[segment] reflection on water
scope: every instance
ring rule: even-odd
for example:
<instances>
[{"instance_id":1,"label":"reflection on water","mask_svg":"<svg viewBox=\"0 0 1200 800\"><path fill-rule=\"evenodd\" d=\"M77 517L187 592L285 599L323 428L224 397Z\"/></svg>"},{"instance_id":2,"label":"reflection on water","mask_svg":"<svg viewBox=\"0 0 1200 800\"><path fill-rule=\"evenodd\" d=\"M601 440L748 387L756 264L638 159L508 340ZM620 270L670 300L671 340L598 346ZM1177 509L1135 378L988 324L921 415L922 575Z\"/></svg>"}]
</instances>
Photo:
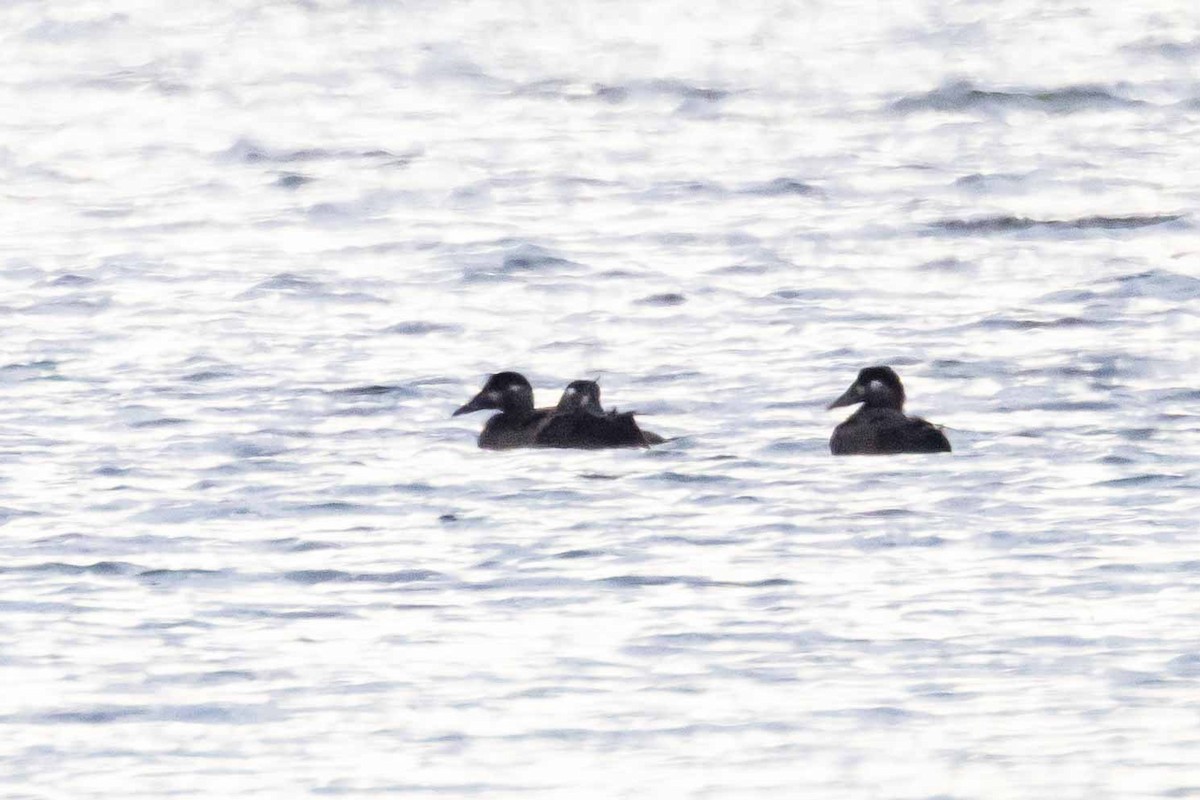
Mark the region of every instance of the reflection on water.
<instances>
[{"instance_id":1,"label":"reflection on water","mask_svg":"<svg viewBox=\"0 0 1200 800\"><path fill-rule=\"evenodd\" d=\"M1183 1L1087 9L1028 2L875 6L571 5L518 14L509 4L228 4L193 8L30 1L6 10L0 249L4 352L0 362L0 643L3 786L11 796L293 796L305 794L614 798L668 785L672 796L1181 797L1200 791L1193 745L1200 643L1194 631L1198 444L1195 115L1198 21ZM599 378L606 399L675 441L648 451L483 453L473 446L482 419L449 417L492 371L519 369L547 404L574 378ZM889 363L904 377L912 412L945 424L956 453L949 457L830 458L827 438L845 410L824 411L861 366Z\"/></svg>"}]
</instances>

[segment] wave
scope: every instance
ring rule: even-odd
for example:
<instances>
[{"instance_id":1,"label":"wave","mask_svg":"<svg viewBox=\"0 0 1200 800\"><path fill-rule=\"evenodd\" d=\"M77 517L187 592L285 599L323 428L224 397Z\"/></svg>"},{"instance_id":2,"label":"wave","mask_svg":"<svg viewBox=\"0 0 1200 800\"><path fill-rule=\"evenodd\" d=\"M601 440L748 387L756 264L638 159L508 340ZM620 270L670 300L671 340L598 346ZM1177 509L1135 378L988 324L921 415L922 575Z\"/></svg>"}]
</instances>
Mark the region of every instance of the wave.
<instances>
[{"instance_id":1,"label":"wave","mask_svg":"<svg viewBox=\"0 0 1200 800\"><path fill-rule=\"evenodd\" d=\"M333 160L367 160L384 162L388 166L406 166L419 155L417 151L395 152L384 149L346 149L315 147L290 149L270 147L255 140L246 138L241 138L220 154L223 159L251 164L269 163L274 164L289 164Z\"/></svg>"},{"instance_id":2,"label":"wave","mask_svg":"<svg viewBox=\"0 0 1200 800\"><path fill-rule=\"evenodd\" d=\"M891 103L891 109L901 113L934 111L947 112L962 112L980 110L1032 110L1053 113L1067 113L1144 106L1145 102L1122 97L1100 86L1082 85L1050 89L1031 89L1010 91L983 89L965 80L942 86L928 92L903 97Z\"/></svg>"},{"instance_id":3,"label":"wave","mask_svg":"<svg viewBox=\"0 0 1200 800\"><path fill-rule=\"evenodd\" d=\"M929 226L934 229L954 233L974 234L979 233L1002 233L1038 229L1083 230L1121 230L1142 228L1174 222L1183 218L1184 214L1149 214L1145 215L1112 216L1096 215L1064 220L1050 219L1039 219L1009 215L999 215L965 219L945 219L933 223Z\"/></svg>"},{"instance_id":4,"label":"wave","mask_svg":"<svg viewBox=\"0 0 1200 800\"><path fill-rule=\"evenodd\" d=\"M423 336L431 334L458 334L463 332L463 326L418 320L398 323L385 328L382 333L407 336Z\"/></svg>"},{"instance_id":5,"label":"wave","mask_svg":"<svg viewBox=\"0 0 1200 800\"><path fill-rule=\"evenodd\" d=\"M1022 318L992 317L979 322L977 327L994 330L1028 330L1058 328L1109 327L1115 323L1109 321L1091 320L1078 317L1064 317L1056 319L1044 320Z\"/></svg>"},{"instance_id":6,"label":"wave","mask_svg":"<svg viewBox=\"0 0 1200 800\"><path fill-rule=\"evenodd\" d=\"M683 102L694 102L717 103L729 97L733 92L724 89L695 85L682 80L666 79L635 81L617 85L595 84L592 88L593 97L611 103L621 103L640 97L664 97L673 98Z\"/></svg>"},{"instance_id":7,"label":"wave","mask_svg":"<svg viewBox=\"0 0 1200 800\"><path fill-rule=\"evenodd\" d=\"M471 283L509 280L520 275L548 273L557 274L566 271L579 271L583 266L543 247L524 241L506 240L498 243L499 249L487 250L453 258L462 272L463 281Z\"/></svg>"},{"instance_id":8,"label":"wave","mask_svg":"<svg viewBox=\"0 0 1200 800\"><path fill-rule=\"evenodd\" d=\"M440 573L434 571L419 569L380 573L352 573L331 569L303 570L288 572L283 575L286 580L307 585L331 582L346 583L363 583L384 584L417 582L435 579L442 577Z\"/></svg>"}]
</instances>

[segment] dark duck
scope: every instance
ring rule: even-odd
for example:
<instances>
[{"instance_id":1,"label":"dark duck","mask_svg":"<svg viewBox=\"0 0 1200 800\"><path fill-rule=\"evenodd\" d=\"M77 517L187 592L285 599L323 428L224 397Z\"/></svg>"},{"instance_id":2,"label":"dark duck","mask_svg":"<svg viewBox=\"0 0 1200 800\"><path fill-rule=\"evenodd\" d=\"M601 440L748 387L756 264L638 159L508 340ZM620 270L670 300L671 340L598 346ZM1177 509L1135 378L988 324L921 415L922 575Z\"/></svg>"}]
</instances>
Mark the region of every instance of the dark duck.
<instances>
[{"instance_id":1,"label":"dark duck","mask_svg":"<svg viewBox=\"0 0 1200 800\"><path fill-rule=\"evenodd\" d=\"M887 366L873 366L861 370L850 388L826 408L830 409L862 403L862 407L836 427L830 441L831 452L835 455L923 453L951 452L950 443L939 427L923 419L905 415L903 409L906 397L903 386L896 372Z\"/></svg>"},{"instance_id":2,"label":"dark duck","mask_svg":"<svg viewBox=\"0 0 1200 800\"><path fill-rule=\"evenodd\" d=\"M500 450L535 446L538 431L554 413L554 409L535 409L532 387L526 378L519 373L507 371L492 375L478 394L467 403L456 410L452 416L456 416L482 410L494 409L502 412L489 418L478 438L478 446L485 449Z\"/></svg>"},{"instance_id":3,"label":"dark duck","mask_svg":"<svg viewBox=\"0 0 1200 800\"><path fill-rule=\"evenodd\" d=\"M600 401L600 387L596 381L578 380L567 385L554 412L538 431L534 441L538 446L567 448L592 449L623 447L646 447L664 442L663 437L640 428L634 418L634 412L604 411Z\"/></svg>"}]
</instances>

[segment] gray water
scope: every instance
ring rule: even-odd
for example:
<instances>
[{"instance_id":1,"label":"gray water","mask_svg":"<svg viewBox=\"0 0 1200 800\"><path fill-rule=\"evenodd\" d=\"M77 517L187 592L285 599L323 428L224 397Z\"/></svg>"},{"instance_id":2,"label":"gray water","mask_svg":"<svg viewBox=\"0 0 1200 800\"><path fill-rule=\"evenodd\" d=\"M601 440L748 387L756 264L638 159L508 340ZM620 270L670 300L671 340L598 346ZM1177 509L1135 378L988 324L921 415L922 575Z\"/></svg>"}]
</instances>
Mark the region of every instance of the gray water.
<instances>
[{"instance_id":1,"label":"gray water","mask_svg":"<svg viewBox=\"0 0 1200 800\"><path fill-rule=\"evenodd\" d=\"M0 213L0 794L7 798L414 796L513 798L1177 798L1200 796L1199 244L1200 18L1191 0L1140 3L916 1L886 3L119 2L24 0L0 8ZM674 441L649 451L488 453L474 447L483 416L449 418L492 371L522 370L549 404L570 379L600 376L606 399ZM906 381L912 411L945 426L954 455L831 459L827 438L846 410L824 411L864 365L891 363Z\"/></svg>"}]
</instances>

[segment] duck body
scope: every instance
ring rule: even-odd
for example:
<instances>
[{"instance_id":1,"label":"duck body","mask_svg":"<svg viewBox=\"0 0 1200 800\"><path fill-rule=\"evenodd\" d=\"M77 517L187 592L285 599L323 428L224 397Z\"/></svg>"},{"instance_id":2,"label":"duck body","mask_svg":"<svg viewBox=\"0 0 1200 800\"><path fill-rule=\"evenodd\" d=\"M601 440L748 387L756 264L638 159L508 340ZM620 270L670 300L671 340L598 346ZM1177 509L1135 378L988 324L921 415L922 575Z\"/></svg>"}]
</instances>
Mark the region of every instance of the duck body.
<instances>
[{"instance_id":1,"label":"duck body","mask_svg":"<svg viewBox=\"0 0 1200 800\"><path fill-rule=\"evenodd\" d=\"M644 447L666 441L659 435L639 429L632 412L605 411L600 404L599 385L593 381L576 381L568 385L556 408L534 408L532 386L517 372L502 372L491 376L477 395L454 412L453 416L489 409L501 411L488 419L478 438L478 446L483 449L504 450L526 447L597 449L624 447Z\"/></svg>"},{"instance_id":2,"label":"duck body","mask_svg":"<svg viewBox=\"0 0 1200 800\"><path fill-rule=\"evenodd\" d=\"M542 426L553 414L552 409L536 409L533 415L528 417L520 417L507 413L497 414L488 419L477 440L478 446L483 449L500 450L537 446L537 435Z\"/></svg>"},{"instance_id":3,"label":"duck body","mask_svg":"<svg viewBox=\"0 0 1200 800\"><path fill-rule=\"evenodd\" d=\"M645 447L665 441L662 437L641 429L635 420L633 412L605 411L601 405L599 385L594 381L578 380L568 385L555 411L539 430L536 436L537 446L582 449L598 449L624 447Z\"/></svg>"},{"instance_id":4,"label":"duck body","mask_svg":"<svg viewBox=\"0 0 1200 800\"><path fill-rule=\"evenodd\" d=\"M862 407L836 427L830 440L830 450L833 455L889 455L909 453L951 452L950 442L939 427L921 418L906 415L903 411L906 396L898 375L888 366L863 368L849 390L828 406L829 409L861 403Z\"/></svg>"},{"instance_id":5,"label":"duck body","mask_svg":"<svg viewBox=\"0 0 1200 800\"><path fill-rule=\"evenodd\" d=\"M949 440L937 426L921 418L908 416L901 412L890 409L863 407L836 427L830 440L830 448L833 455L926 453L951 452Z\"/></svg>"},{"instance_id":6,"label":"duck body","mask_svg":"<svg viewBox=\"0 0 1200 800\"><path fill-rule=\"evenodd\" d=\"M524 376L515 372L501 372L491 376L477 395L455 411L452 416L457 416L481 410L497 409L501 412L489 418L476 441L481 449L502 450L535 446L538 431L554 413L555 409L538 409L534 408L532 387Z\"/></svg>"}]
</instances>

